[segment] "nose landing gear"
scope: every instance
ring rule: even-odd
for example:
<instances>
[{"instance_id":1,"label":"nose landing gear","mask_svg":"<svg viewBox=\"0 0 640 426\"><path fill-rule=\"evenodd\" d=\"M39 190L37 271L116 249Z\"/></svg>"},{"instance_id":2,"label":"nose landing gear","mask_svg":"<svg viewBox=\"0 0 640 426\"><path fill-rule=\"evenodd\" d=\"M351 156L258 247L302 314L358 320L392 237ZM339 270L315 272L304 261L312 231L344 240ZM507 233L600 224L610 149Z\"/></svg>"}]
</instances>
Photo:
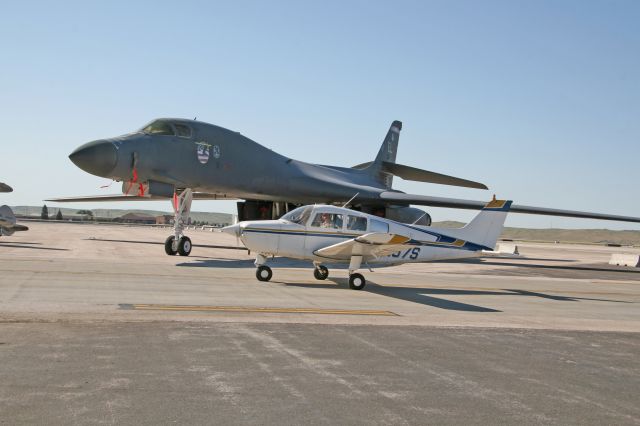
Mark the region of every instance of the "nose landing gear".
<instances>
[{"instance_id":1,"label":"nose landing gear","mask_svg":"<svg viewBox=\"0 0 640 426\"><path fill-rule=\"evenodd\" d=\"M165 253L172 256L178 254L182 256L189 256L192 249L191 239L183 234L185 224L188 220L193 194L191 189L187 188L180 193L180 195L174 194L173 202L172 204L174 212L174 235L169 236L165 241Z\"/></svg>"}]
</instances>

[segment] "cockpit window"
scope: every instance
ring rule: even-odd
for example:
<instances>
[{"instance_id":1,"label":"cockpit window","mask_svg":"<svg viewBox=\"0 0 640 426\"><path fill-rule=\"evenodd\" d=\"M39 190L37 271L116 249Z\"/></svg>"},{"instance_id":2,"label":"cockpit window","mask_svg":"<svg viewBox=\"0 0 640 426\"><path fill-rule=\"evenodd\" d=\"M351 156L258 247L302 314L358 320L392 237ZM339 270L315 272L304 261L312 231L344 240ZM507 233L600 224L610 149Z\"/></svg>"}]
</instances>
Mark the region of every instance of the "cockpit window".
<instances>
[{"instance_id":1,"label":"cockpit window","mask_svg":"<svg viewBox=\"0 0 640 426\"><path fill-rule=\"evenodd\" d=\"M306 206L302 207L299 207L284 215L281 219L294 223L302 225L305 225L309 218L313 209L313 206Z\"/></svg>"},{"instance_id":2,"label":"cockpit window","mask_svg":"<svg viewBox=\"0 0 640 426\"><path fill-rule=\"evenodd\" d=\"M160 120L156 120L148 125L142 129L142 132L148 134L159 135L176 136L172 126L168 122Z\"/></svg>"},{"instance_id":3,"label":"cockpit window","mask_svg":"<svg viewBox=\"0 0 640 426\"><path fill-rule=\"evenodd\" d=\"M177 122L174 126L176 130L177 136L185 138L191 138L192 132L190 127L186 125L182 124L177 124Z\"/></svg>"}]
</instances>

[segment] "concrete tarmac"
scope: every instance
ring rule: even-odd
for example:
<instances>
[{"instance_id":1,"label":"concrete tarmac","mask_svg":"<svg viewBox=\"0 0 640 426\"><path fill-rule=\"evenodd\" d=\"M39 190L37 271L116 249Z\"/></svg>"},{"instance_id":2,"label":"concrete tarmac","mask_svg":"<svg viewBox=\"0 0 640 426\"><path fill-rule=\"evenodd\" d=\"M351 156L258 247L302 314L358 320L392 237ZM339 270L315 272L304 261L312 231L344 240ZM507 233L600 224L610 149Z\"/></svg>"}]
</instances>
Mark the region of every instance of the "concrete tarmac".
<instances>
[{"instance_id":1,"label":"concrete tarmac","mask_svg":"<svg viewBox=\"0 0 640 426\"><path fill-rule=\"evenodd\" d=\"M234 237L203 231L188 231L195 245L190 258L165 256L162 245L168 230L137 227L33 223L30 231L0 240L0 424L116 424L224 423L277 424L461 424L640 424L640 274L637 269L607 266L611 252L639 252L635 249L576 245L520 244L521 258L483 258L468 261L402 265L364 273L369 282L364 291L349 291L344 268L331 268L328 281L313 280L310 264L284 259L273 260L274 280L262 284L255 279L252 258L243 250L218 248L237 245Z\"/></svg>"}]
</instances>

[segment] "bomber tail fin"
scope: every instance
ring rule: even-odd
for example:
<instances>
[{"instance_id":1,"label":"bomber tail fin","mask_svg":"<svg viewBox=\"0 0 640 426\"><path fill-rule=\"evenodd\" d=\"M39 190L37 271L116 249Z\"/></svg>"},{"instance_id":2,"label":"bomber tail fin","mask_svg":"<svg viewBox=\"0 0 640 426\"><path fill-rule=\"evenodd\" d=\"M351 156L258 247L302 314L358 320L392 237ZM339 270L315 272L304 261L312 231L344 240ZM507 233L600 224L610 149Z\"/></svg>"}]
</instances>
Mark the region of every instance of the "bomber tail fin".
<instances>
[{"instance_id":1,"label":"bomber tail fin","mask_svg":"<svg viewBox=\"0 0 640 426\"><path fill-rule=\"evenodd\" d=\"M402 128L402 123L396 120L391 125L376 157L374 161L361 164L354 166L353 168L365 171L387 189L392 189L393 176L398 176L403 179L408 180L463 187L482 189L488 189L487 186L481 183L456 177L395 163L398 148L400 132Z\"/></svg>"},{"instance_id":2,"label":"bomber tail fin","mask_svg":"<svg viewBox=\"0 0 640 426\"><path fill-rule=\"evenodd\" d=\"M377 155L374 161L356 166L353 168L365 170L373 176L379 182L389 189L392 188L393 174L386 170L385 164L395 164L398 147L400 132L402 128L402 122L395 120L392 123L385 137Z\"/></svg>"}]
</instances>

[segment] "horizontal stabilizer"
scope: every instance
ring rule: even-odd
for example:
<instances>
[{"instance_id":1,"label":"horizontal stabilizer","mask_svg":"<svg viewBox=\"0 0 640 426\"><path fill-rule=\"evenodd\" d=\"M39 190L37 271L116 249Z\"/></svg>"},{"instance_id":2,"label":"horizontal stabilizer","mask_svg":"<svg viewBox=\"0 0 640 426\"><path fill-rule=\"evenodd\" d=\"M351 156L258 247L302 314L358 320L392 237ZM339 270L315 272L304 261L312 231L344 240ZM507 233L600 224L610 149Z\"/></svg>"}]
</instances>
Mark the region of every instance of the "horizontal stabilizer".
<instances>
[{"instance_id":1,"label":"horizontal stabilizer","mask_svg":"<svg viewBox=\"0 0 640 426\"><path fill-rule=\"evenodd\" d=\"M488 190L487 186L481 183L451 176L391 162L383 161L381 165L381 171L401 178L407 180L446 185ZM355 169L362 170L370 166L373 162L368 162L351 167Z\"/></svg>"},{"instance_id":2,"label":"horizontal stabilizer","mask_svg":"<svg viewBox=\"0 0 640 426\"><path fill-rule=\"evenodd\" d=\"M394 202L402 204L408 204L438 207L477 210L481 210L485 206L485 202L470 200L416 195L397 192L388 191L380 194L381 200L388 202ZM512 205L509 212L516 213L581 218L616 221L640 223L640 217L634 217L596 213L557 209L517 205Z\"/></svg>"},{"instance_id":3,"label":"horizontal stabilizer","mask_svg":"<svg viewBox=\"0 0 640 426\"><path fill-rule=\"evenodd\" d=\"M425 182L437 184L480 189L488 189L488 187L481 183L438 173L420 169L408 166L384 161L382 170L406 180Z\"/></svg>"},{"instance_id":4,"label":"horizontal stabilizer","mask_svg":"<svg viewBox=\"0 0 640 426\"><path fill-rule=\"evenodd\" d=\"M151 195L147 196L118 195L113 195L80 196L77 197L55 198L44 200L48 202L58 202L62 203L69 202L108 202L131 201L148 201L169 200L172 198ZM234 197L229 197L217 194L201 193L193 193L193 199L198 200L215 200L226 199L224 200L237 199Z\"/></svg>"}]
</instances>

